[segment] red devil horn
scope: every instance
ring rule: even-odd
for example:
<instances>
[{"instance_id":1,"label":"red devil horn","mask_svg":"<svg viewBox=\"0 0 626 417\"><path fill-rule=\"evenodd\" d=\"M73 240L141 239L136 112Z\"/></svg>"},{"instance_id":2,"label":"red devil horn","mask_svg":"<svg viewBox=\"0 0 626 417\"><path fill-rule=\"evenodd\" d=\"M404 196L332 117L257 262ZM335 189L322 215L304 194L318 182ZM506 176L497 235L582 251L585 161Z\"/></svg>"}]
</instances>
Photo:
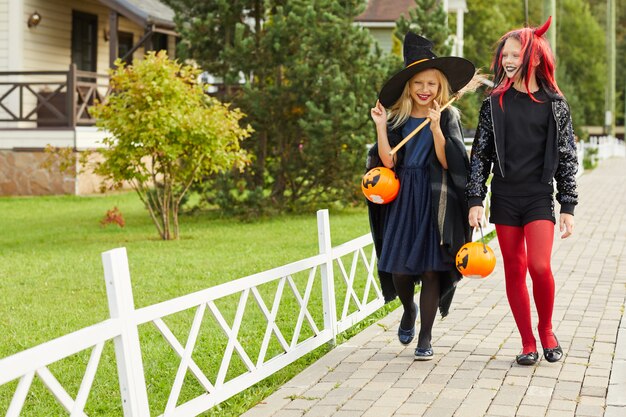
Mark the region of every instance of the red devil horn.
<instances>
[{"instance_id":1,"label":"red devil horn","mask_svg":"<svg viewBox=\"0 0 626 417\"><path fill-rule=\"evenodd\" d=\"M538 36L540 37L547 32L548 29L551 23L552 18L550 15L549 17L543 25L536 29L534 33Z\"/></svg>"}]
</instances>

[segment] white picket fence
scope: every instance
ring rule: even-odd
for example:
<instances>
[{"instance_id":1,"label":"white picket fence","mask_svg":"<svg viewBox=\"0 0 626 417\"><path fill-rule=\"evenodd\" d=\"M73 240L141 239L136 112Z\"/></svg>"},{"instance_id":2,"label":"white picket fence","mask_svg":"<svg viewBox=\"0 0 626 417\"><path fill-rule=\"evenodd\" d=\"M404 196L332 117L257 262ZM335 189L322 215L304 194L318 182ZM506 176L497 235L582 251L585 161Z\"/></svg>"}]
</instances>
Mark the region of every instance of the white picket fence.
<instances>
[{"instance_id":1,"label":"white picket fence","mask_svg":"<svg viewBox=\"0 0 626 417\"><path fill-rule=\"evenodd\" d=\"M626 146L624 141L611 136L590 136L588 142L583 142L582 149L597 149L597 153L594 158L596 162L602 160L613 157L626 157Z\"/></svg>"},{"instance_id":2,"label":"white picket fence","mask_svg":"<svg viewBox=\"0 0 626 417\"><path fill-rule=\"evenodd\" d=\"M375 269L375 253L370 233L333 248L331 242L328 210L319 210L318 215L319 255L140 309L135 310L126 248L115 249L102 254L110 315L110 319L0 360L0 386L20 379L5 416L20 416L35 377L39 378L70 416L87 416L85 409L106 341L113 340L124 417L151 416L138 328L148 322L154 325L180 360L162 416L195 416L240 392L281 369L325 343L333 341L336 336L380 308L384 303ZM209 376L191 357L198 345L200 328L207 319L217 323L228 341L223 352L212 352L222 357L217 375ZM72 397L48 368L55 363L85 350L91 350L90 358L76 396ZM241 341L247 330L242 328L242 320L250 308L249 297L255 301L266 322L261 348L255 361ZM185 310L193 310L194 317L187 339L180 342L163 319ZM282 301L290 291L298 307L289 313L295 325L287 330L276 320ZM181 390L188 371L202 387L205 393L179 404ZM216 302L231 297L239 299L231 325ZM226 376L235 356L246 366L246 371L230 379ZM323 322L310 313L312 298L322 300ZM263 296L270 282L275 286L272 305L267 305ZM272 335L282 351L272 356L267 354ZM295 278L298 274L305 278L299 289ZM341 294L336 293L339 287L346 290ZM322 293L314 295L314 288Z\"/></svg>"}]
</instances>

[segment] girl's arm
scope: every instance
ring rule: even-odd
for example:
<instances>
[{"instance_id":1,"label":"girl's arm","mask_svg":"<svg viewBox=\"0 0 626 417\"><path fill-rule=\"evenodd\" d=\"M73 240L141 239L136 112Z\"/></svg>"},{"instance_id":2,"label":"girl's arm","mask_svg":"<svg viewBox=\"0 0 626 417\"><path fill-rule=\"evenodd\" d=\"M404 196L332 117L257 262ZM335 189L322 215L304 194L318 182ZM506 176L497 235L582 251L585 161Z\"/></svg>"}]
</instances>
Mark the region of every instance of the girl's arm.
<instances>
[{"instance_id":1,"label":"girl's arm","mask_svg":"<svg viewBox=\"0 0 626 417\"><path fill-rule=\"evenodd\" d=\"M576 183L576 174L578 167L578 162L576 146L574 138L572 123L570 112L566 102L562 101L556 101L555 106L556 118L558 122L558 149L559 159L555 175L557 190L556 198L561 206L561 213L574 215L574 208L577 204L578 198Z\"/></svg>"},{"instance_id":2,"label":"girl's arm","mask_svg":"<svg viewBox=\"0 0 626 417\"><path fill-rule=\"evenodd\" d=\"M395 164L394 159L389 153L391 150L387 133L387 115L384 107L378 100L376 106L371 109L371 116L375 123L376 127L378 151L380 159L386 168L393 168Z\"/></svg>"},{"instance_id":3,"label":"girl's arm","mask_svg":"<svg viewBox=\"0 0 626 417\"><path fill-rule=\"evenodd\" d=\"M480 110L478 124L471 151L470 166L466 191L466 197L470 208L469 213L469 223L471 227L477 227L482 223L484 212L483 203L487 190L486 182L490 172L492 164L495 159L495 148L493 126L493 122L491 116L491 107L490 98L484 100Z\"/></svg>"},{"instance_id":4,"label":"girl's arm","mask_svg":"<svg viewBox=\"0 0 626 417\"><path fill-rule=\"evenodd\" d=\"M446 140L442 131L440 121L441 123L441 117L440 104L434 101L435 108L429 110L429 118L431 119L430 126L433 137L435 151L437 158L444 169L448 170L448 165L445 150Z\"/></svg>"},{"instance_id":5,"label":"girl's arm","mask_svg":"<svg viewBox=\"0 0 626 417\"><path fill-rule=\"evenodd\" d=\"M474 140L472 144L470 163L470 169L466 194L469 206L482 206L482 202L486 195L487 189L486 182L490 173L492 164L495 159L495 150L493 124L491 113L490 99L488 98L483 101L482 106L480 110L478 124Z\"/></svg>"}]
</instances>

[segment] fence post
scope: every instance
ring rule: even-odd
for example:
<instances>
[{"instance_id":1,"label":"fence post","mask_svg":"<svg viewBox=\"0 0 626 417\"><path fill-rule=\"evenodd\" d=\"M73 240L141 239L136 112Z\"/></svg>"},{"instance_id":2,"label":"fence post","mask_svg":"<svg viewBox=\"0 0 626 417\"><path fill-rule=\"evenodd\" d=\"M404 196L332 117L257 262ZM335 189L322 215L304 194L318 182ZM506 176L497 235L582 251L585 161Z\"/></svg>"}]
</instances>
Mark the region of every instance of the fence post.
<instances>
[{"instance_id":1,"label":"fence post","mask_svg":"<svg viewBox=\"0 0 626 417\"><path fill-rule=\"evenodd\" d=\"M150 414L137 326L133 322L134 302L127 256L125 248L117 248L102 254L107 294L111 319L119 320L122 334L114 339L114 343L123 409L125 417L149 417Z\"/></svg>"},{"instance_id":2,"label":"fence post","mask_svg":"<svg viewBox=\"0 0 626 417\"><path fill-rule=\"evenodd\" d=\"M330 231L329 214L327 209L317 211L318 236L319 248L319 253L326 256L326 262L321 268L322 289L324 321L324 328L331 329L333 337L331 343L336 345L337 327L337 322L333 267L331 238Z\"/></svg>"}]
</instances>

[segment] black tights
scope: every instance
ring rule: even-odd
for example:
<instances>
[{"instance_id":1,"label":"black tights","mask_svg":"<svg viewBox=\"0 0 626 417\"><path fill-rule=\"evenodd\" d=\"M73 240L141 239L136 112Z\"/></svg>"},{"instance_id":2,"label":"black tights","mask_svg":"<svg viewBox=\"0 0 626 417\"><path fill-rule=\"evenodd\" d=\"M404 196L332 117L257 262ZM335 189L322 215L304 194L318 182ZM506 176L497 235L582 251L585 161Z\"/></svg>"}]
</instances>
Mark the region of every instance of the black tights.
<instances>
[{"instance_id":1,"label":"black tights","mask_svg":"<svg viewBox=\"0 0 626 417\"><path fill-rule=\"evenodd\" d=\"M421 324L418 339L418 347L423 348L430 347L432 329L437 312L440 294L440 287L439 274L436 272L425 272L421 277L421 286L419 303L420 311L420 320ZM414 298L415 284L415 276L411 275L399 274L392 274L394 286L404 309L404 313L400 325L402 329L409 330L414 326L416 317Z\"/></svg>"}]
</instances>

